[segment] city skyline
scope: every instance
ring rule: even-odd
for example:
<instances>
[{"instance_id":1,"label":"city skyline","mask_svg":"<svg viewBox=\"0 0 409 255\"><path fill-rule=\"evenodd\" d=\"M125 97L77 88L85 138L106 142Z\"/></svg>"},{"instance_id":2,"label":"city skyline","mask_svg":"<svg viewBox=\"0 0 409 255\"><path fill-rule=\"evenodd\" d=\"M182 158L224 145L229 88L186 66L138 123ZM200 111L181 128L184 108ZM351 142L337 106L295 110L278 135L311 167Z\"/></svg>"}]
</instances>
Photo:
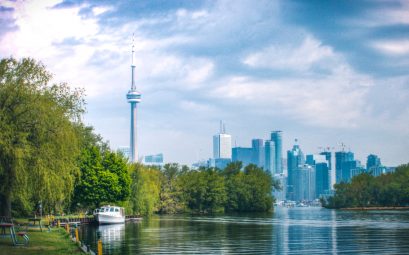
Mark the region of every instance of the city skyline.
<instances>
[{"instance_id":1,"label":"city skyline","mask_svg":"<svg viewBox=\"0 0 409 255\"><path fill-rule=\"evenodd\" d=\"M309 2L301 1L130 1L104 2L88 0L68 1L38 0L25 2L3 1L0 5L0 57L32 57L43 62L54 75L57 81L64 81L72 86L85 88L88 111L83 120L106 139L114 150L129 144L129 107L123 98L129 89L129 58L133 32L135 36L135 80L144 95L144 103L139 106L138 143L141 155L165 154L167 162L187 164L212 157L212 137L217 131L218 122L221 118L226 122L234 144L250 148L252 138L270 139L258 134L268 134L273 130L283 130L282 145L283 154L292 147L293 139L298 138L303 145L303 150L313 153L322 151L317 147L333 147L340 151L342 142L355 153L355 157L364 161L369 154L379 155L385 166L396 166L409 161L409 107L407 103L409 99L409 34L409 3L405 1L375 1L355 3L346 1Z\"/></svg>"}]
</instances>

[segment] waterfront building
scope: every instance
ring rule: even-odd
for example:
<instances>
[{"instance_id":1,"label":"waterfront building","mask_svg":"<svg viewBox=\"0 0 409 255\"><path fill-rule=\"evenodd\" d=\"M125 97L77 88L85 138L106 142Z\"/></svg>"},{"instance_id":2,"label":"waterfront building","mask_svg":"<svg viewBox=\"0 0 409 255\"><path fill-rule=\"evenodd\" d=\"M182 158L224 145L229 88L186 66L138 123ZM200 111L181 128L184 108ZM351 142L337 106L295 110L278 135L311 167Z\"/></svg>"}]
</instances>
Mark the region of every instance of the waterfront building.
<instances>
[{"instance_id":1,"label":"waterfront building","mask_svg":"<svg viewBox=\"0 0 409 255\"><path fill-rule=\"evenodd\" d=\"M362 173L366 172L366 170L361 164L359 160L354 160L350 161L346 161L342 163L341 168L341 181L346 182L350 182L352 178L353 177Z\"/></svg>"},{"instance_id":2,"label":"waterfront building","mask_svg":"<svg viewBox=\"0 0 409 255\"><path fill-rule=\"evenodd\" d=\"M283 173L282 160L282 131L275 131L271 132L271 141L273 141L275 145L275 169L273 169L273 172L278 174Z\"/></svg>"},{"instance_id":3,"label":"waterfront building","mask_svg":"<svg viewBox=\"0 0 409 255\"><path fill-rule=\"evenodd\" d=\"M164 162L163 154L161 153L154 155L148 155L144 157L144 164L149 165L162 166Z\"/></svg>"},{"instance_id":4,"label":"waterfront building","mask_svg":"<svg viewBox=\"0 0 409 255\"><path fill-rule=\"evenodd\" d=\"M292 200L299 201L311 201L315 199L316 198L315 187L315 179L316 181L315 172L315 166L313 166L306 164L301 164L303 165L299 165L293 175L294 175L294 199Z\"/></svg>"},{"instance_id":5,"label":"waterfront building","mask_svg":"<svg viewBox=\"0 0 409 255\"><path fill-rule=\"evenodd\" d=\"M331 151L329 151L330 148L328 146L328 150L323 152L319 153L320 155L324 155L326 159L328 164L329 178L329 185L331 191L333 189L333 185L336 183L335 178L334 170L332 164L332 155Z\"/></svg>"},{"instance_id":6,"label":"waterfront building","mask_svg":"<svg viewBox=\"0 0 409 255\"><path fill-rule=\"evenodd\" d=\"M295 198L295 192L294 188L296 184L295 182L296 178L296 172L299 166L303 165L305 162L304 155L300 148L298 144L295 144L292 149L291 151L287 151L287 169L288 173L287 178L287 188L286 195L288 200L294 200Z\"/></svg>"},{"instance_id":7,"label":"waterfront building","mask_svg":"<svg viewBox=\"0 0 409 255\"><path fill-rule=\"evenodd\" d=\"M220 133L213 136L213 157L214 159L218 159L222 158L231 160L232 156L231 135L227 134L225 131L225 127L221 121L220 128Z\"/></svg>"},{"instance_id":8,"label":"waterfront building","mask_svg":"<svg viewBox=\"0 0 409 255\"><path fill-rule=\"evenodd\" d=\"M338 151L339 152L335 152L335 163L336 179L336 183L340 183L341 181L348 182L350 178L351 174L347 172L350 171L350 166L353 166L352 163L345 163L348 162L354 161L354 155L352 152Z\"/></svg>"},{"instance_id":9,"label":"waterfront building","mask_svg":"<svg viewBox=\"0 0 409 255\"><path fill-rule=\"evenodd\" d=\"M264 167L264 148L263 139L252 139L252 163L258 166L259 167Z\"/></svg>"},{"instance_id":10,"label":"waterfront building","mask_svg":"<svg viewBox=\"0 0 409 255\"><path fill-rule=\"evenodd\" d=\"M119 147L117 150L118 153L122 154L125 158L129 160L130 158L131 153L130 152L130 148L128 147Z\"/></svg>"},{"instance_id":11,"label":"waterfront building","mask_svg":"<svg viewBox=\"0 0 409 255\"><path fill-rule=\"evenodd\" d=\"M275 145L274 141L266 140L268 141L265 141L264 151L265 151L264 170L270 172L271 176L280 175L280 174L275 173L275 154Z\"/></svg>"},{"instance_id":12,"label":"waterfront building","mask_svg":"<svg viewBox=\"0 0 409 255\"><path fill-rule=\"evenodd\" d=\"M319 155L307 155L306 158L306 163L310 165L315 167L315 190L316 198L318 198L322 196L328 195L330 191L330 175L328 158L327 156L320 153Z\"/></svg>"},{"instance_id":13,"label":"waterfront building","mask_svg":"<svg viewBox=\"0 0 409 255\"><path fill-rule=\"evenodd\" d=\"M245 167L252 163L253 151L253 149L252 148L240 147L236 147L232 148L232 161L234 162L241 161L244 168Z\"/></svg>"},{"instance_id":14,"label":"waterfront building","mask_svg":"<svg viewBox=\"0 0 409 255\"><path fill-rule=\"evenodd\" d=\"M140 103L141 99L141 93L136 90L135 79L135 58L134 41L133 39L132 46L132 51L131 74L131 88L127 94L127 100L129 104L130 102L131 108L131 115L130 138L130 156L129 158L131 162L136 162L138 159L137 135L137 104Z\"/></svg>"}]
</instances>

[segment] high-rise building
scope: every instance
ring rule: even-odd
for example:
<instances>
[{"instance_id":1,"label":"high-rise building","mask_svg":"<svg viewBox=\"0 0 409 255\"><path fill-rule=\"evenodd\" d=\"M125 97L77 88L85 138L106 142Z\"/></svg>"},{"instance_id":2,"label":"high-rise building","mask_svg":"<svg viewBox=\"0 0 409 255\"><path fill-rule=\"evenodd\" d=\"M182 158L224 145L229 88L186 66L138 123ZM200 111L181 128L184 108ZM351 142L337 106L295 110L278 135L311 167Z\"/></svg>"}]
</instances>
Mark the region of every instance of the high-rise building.
<instances>
[{"instance_id":1,"label":"high-rise building","mask_svg":"<svg viewBox=\"0 0 409 255\"><path fill-rule=\"evenodd\" d=\"M234 162L241 161L243 165L243 167L245 167L253 162L252 161L253 152L252 148L239 147L235 147L233 148L232 149L232 161Z\"/></svg>"},{"instance_id":2,"label":"high-rise building","mask_svg":"<svg viewBox=\"0 0 409 255\"><path fill-rule=\"evenodd\" d=\"M330 177L329 164L327 155L321 153L318 155L307 155L306 158L306 163L312 166L314 166L315 170L315 193L317 198L327 195L330 193Z\"/></svg>"},{"instance_id":3,"label":"high-rise building","mask_svg":"<svg viewBox=\"0 0 409 255\"><path fill-rule=\"evenodd\" d=\"M264 167L264 148L263 139L252 139L252 153L253 151L252 159L252 163L258 166L259 167Z\"/></svg>"},{"instance_id":4,"label":"high-rise building","mask_svg":"<svg viewBox=\"0 0 409 255\"><path fill-rule=\"evenodd\" d=\"M275 170L276 165L275 164L275 145L274 141L266 140L268 141L265 141L264 151L265 151L264 170L270 172L272 176L276 175Z\"/></svg>"},{"instance_id":5,"label":"high-rise building","mask_svg":"<svg viewBox=\"0 0 409 255\"><path fill-rule=\"evenodd\" d=\"M375 167L379 167L381 166L381 162L380 158L377 155L371 154L369 155L368 155L367 159L366 168L368 171L372 168Z\"/></svg>"},{"instance_id":6,"label":"high-rise building","mask_svg":"<svg viewBox=\"0 0 409 255\"><path fill-rule=\"evenodd\" d=\"M344 163L347 162L354 161L354 155L352 152L338 151L339 152L335 152L335 159L336 183L339 183L343 181L348 182L350 178L351 174L347 172L350 171L350 166L352 166L352 164L348 163Z\"/></svg>"},{"instance_id":7,"label":"high-rise building","mask_svg":"<svg viewBox=\"0 0 409 255\"><path fill-rule=\"evenodd\" d=\"M287 199L291 200L295 200L296 196L295 195L295 190L294 188L296 184L295 181L297 176L296 176L299 166L304 165L305 162L304 155L300 148L298 144L295 144L292 149L291 151L287 151L287 169L288 173L287 178L287 189L286 193Z\"/></svg>"},{"instance_id":8,"label":"high-rise building","mask_svg":"<svg viewBox=\"0 0 409 255\"><path fill-rule=\"evenodd\" d=\"M334 171L332 165L332 155L331 151L329 151L330 148L328 147L328 151L324 151L318 154L323 155L324 155L328 163L329 176L329 180L330 190L332 190L335 183L335 176Z\"/></svg>"},{"instance_id":9,"label":"high-rise building","mask_svg":"<svg viewBox=\"0 0 409 255\"><path fill-rule=\"evenodd\" d=\"M274 131L272 132L271 133L271 141L273 141L275 145L275 167L274 172L277 174L283 173L282 160L282 131Z\"/></svg>"},{"instance_id":10,"label":"high-rise building","mask_svg":"<svg viewBox=\"0 0 409 255\"><path fill-rule=\"evenodd\" d=\"M231 135L230 135L225 132L225 128L222 122L221 121L220 133L213 136L213 158L216 159L222 158L231 160L232 156Z\"/></svg>"},{"instance_id":11,"label":"high-rise building","mask_svg":"<svg viewBox=\"0 0 409 255\"><path fill-rule=\"evenodd\" d=\"M134 42L133 40L132 47L132 51L131 74L131 89L127 94L127 100L129 104L130 102L131 108L131 115L130 138L130 161L135 163L138 159L137 135L137 104L140 103L141 99L141 93L136 90L135 79L135 57Z\"/></svg>"},{"instance_id":12,"label":"high-rise building","mask_svg":"<svg viewBox=\"0 0 409 255\"><path fill-rule=\"evenodd\" d=\"M308 200L306 201L311 201L315 199L316 198L315 189L315 179L316 181L315 172L315 167L307 164L302 164L301 166L300 164L294 174L294 198L293 200L299 201Z\"/></svg>"}]
</instances>

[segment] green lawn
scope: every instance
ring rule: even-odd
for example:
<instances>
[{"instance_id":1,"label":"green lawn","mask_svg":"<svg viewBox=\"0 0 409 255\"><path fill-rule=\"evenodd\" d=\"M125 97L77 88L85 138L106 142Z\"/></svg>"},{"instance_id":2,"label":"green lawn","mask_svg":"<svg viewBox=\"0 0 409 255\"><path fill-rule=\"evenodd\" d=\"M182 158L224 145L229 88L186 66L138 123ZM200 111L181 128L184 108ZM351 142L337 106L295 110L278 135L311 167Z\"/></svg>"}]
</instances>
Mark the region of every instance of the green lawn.
<instances>
[{"instance_id":1,"label":"green lawn","mask_svg":"<svg viewBox=\"0 0 409 255\"><path fill-rule=\"evenodd\" d=\"M51 232L44 231L34 230L29 229L28 234L30 241L29 246L13 246L10 238L0 238L0 255L29 254L27 255L36 254L46 255L49 254L63 254L61 255L70 254L83 254L77 245L71 241L68 235L63 228L58 229L54 227Z\"/></svg>"}]
</instances>

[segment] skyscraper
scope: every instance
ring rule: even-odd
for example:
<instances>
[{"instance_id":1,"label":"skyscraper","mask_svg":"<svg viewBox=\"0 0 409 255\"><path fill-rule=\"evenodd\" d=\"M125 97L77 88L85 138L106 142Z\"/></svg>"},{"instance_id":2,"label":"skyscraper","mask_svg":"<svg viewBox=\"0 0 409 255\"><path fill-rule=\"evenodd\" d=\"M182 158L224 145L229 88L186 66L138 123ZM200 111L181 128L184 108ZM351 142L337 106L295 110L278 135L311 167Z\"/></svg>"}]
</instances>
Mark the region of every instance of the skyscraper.
<instances>
[{"instance_id":1,"label":"skyscraper","mask_svg":"<svg viewBox=\"0 0 409 255\"><path fill-rule=\"evenodd\" d=\"M332 155L331 151L329 151L330 148L328 146L328 150L323 152L319 153L320 155L324 155L328 163L329 179L330 190L333 189L333 185L335 184L335 175L334 170L332 166Z\"/></svg>"},{"instance_id":2,"label":"skyscraper","mask_svg":"<svg viewBox=\"0 0 409 255\"><path fill-rule=\"evenodd\" d=\"M329 164L327 154L322 155L322 153L318 154L320 155L307 155L306 159L307 157L306 163L314 167L315 169L315 193L317 198L321 196L327 195L329 194L330 186L330 177Z\"/></svg>"},{"instance_id":3,"label":"skyscraper","mask_svg":"<svg viewBox=\"0 0 409 255\"><path fill-rule=\"evenodd\" d=\"M292 151L287 151L287 169L288 173L287 180L287 189L286 196L287 194L287 199L292 200L296 199L294 185L296 185L297 173L299 166L304 165L305 159L304 160L304 155L300 148L298 144L294 144Z\"/></svg>"},{"instance_id":4,"label":"skyscraper","mask_svg":"<svg viewBox=\"0 0 409 255\"><path fill-rule=\"evenodd\" d=\"M252 139L252 163L258 166L259 167L264 167L264 148L263 139Z\"/></svg>"},{"instance_id":5,"label":"skyscraper","mask_svg":"<svg viewBox=\"0 0 409 255\"><path fill-rule=\"evenodd\" d=\"M274 170L276 174L278 174L283 173L282 160L282 131L273 131L271 134L271 141L273 141L275 145L275 168Z\"/></svg>"},{"instance_id":6,"label":"skyscraper","mask_svg":"<svg viewBox=\"0 0 409 255\"><path fill-rule=\"evenodd\" d=\"M377 167L381 166L381 162L379 157L377 155L371 154L369 156L368 154L367 160L366 167L368 171L373 167Z\"/></svg>"},{"instance_id":7,"label":"skyscraper","mask_svg":"<svg viewBox=\"0 0 409 255\"><path fill-rule=\"evenodd\" d=\"M273 177L276 174L274 170L275 170L275 149L275 145L274 141L270 141L268 140L266 141L265 142L264 151L265 151L264 170L270 172Z\"/></svg>"},{"instance_id":8,"label":"skyscraper","mask_svg":"<svg viewBox=\"0 0 409 255\"><path fill-rule=\"evenodd\" d=\"M315 187L315 167L307 164L302 164L297 167L297 169L294 174L294 198L293 200L299 201L306 200L311 201L315 199L316 198Z\"/></svg>"},{"instance_id":9,"label":"skyscraper","mask_svg":"<svg viewBox=\"0 0 409 255\"><path fill-rule=\"evenodd\" d=\"M348 182L350 178L351 174L352 173L348 173L348 172L353 165L352 163L345 163L348 162L354 161L354 155L352 152L338 151L339 152L335 152L335 160L336 169L335 167L336 173L336 183L340 183L342 181Z\"/></svg>"},{"instance_id":10,"label":"skyscraper","mask_svg":"<svg viewBox=\"0 0 409 255\"><path fill-rule=\"evenodd\" d=\"M235 147L233 148L232 149L232 161L241 161L244 168L245 167L252 163L252 157L253 152L252 148L239 147Z\"/></svg>"},{"instance_id":11,"label":"skyscraper","mask_svg":"<svg viewBox=\"0 0 409 255\"><path fill-rule=\"evenodd\" d=\"M213 158L216 159L222 158L225 159L230 159L233 157L232 156L231 135L227 134L226 135L225 128L222 122L220 124L220 133L213 136Z\"/></svg>"},{"instance_id":12,"label":"skyscraper","mask_svg":"<svg viewBox=\"0 0 409 255\"><path fill-rule=\"evenodd\" d=\"M136 90L135 79L135 56L134 45L134 41L133 39L132 46L132 51L131 74L131 89L127 94L127 100L129 104L130 102L131 108L131 115L130 138L130 161L135 163L138 159L137 135L137 105L141 100L141 93Z\"/></svg>"}]
</instances>

